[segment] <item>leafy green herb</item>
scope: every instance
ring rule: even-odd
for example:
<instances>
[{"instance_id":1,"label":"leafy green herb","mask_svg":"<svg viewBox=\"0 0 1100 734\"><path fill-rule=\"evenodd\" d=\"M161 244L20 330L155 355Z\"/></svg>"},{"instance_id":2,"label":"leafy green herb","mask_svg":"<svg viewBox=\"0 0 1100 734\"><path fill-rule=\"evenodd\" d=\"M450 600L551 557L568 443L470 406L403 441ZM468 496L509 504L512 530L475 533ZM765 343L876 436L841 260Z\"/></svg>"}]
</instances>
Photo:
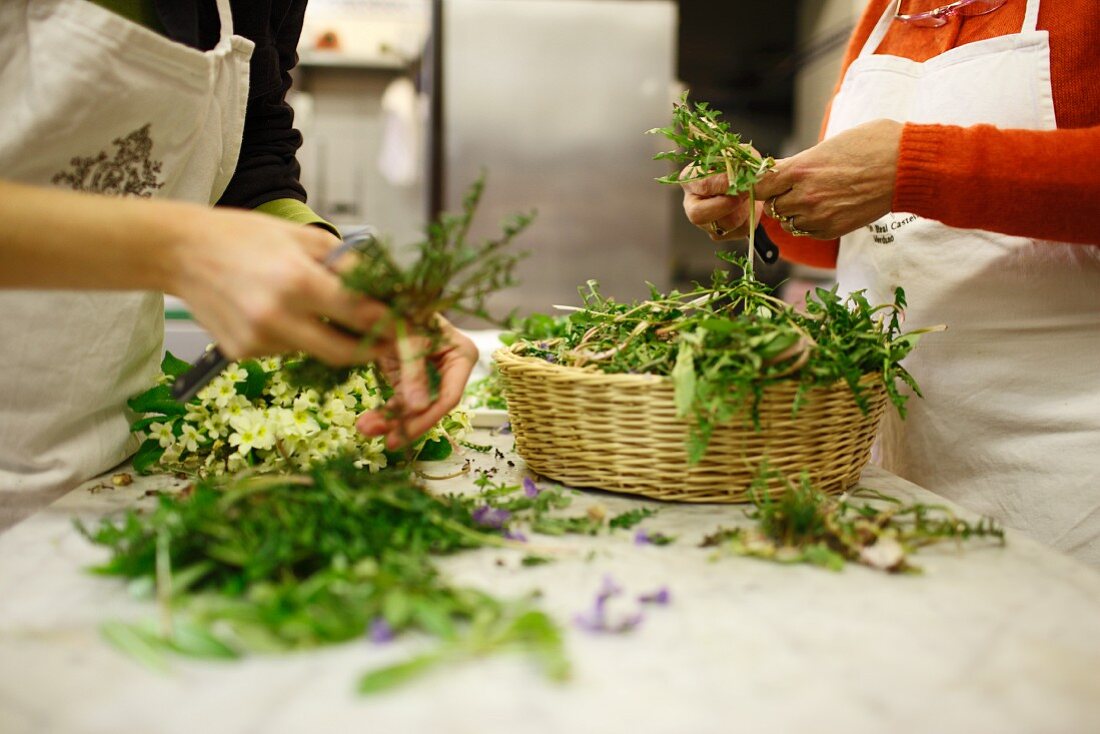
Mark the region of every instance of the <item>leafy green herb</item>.
<instances>
[{"instance_id":1,"label":"leafy green herb","mask_svg":"<svg viewBox=\"0 0 1100 734\"><path fill-rule=\"evenodd\" d=\"M908 505L879 492L863 490L836 499L815 489L804 475L798 483L787 482L784 491L777 496L767 493L765 478L758 479L750 490L753 506L747 515L757 523L754 528L720 529L703 540L702 547L722 547L735 554L755 557L782 563L807 563L835 570L841 570L847 562L854 562L893 573L921 571L910 560L910 555L922 547L947 541L989 539L1004 545L1004 531L994 520L984 517L973 523L960 519L946 507L919 503ZM857 493L866 496L879 504L853 502Z\"/></svg>"},{"instance_id":2,"label":"leafy green herb","mask_svg":"<svg viewBox=\"0 0 1100 734\"><path fill-rule=\"evenodd\" d=\"M610 528L623 529L629 529L643 521L658 514L658 510L647 508L638 508L621 513L611 518L608 523Z\"/></svg>"},{"instance_id":3,"label":"leafy green herb","mask_svg":"<svg viewBox=\"0 0 1100 734\"><path fill-rule=\"evenodd\" d=\"M775 163L771 157L762 157L753 150L750 143L742 142L740 134L732 132L729 124L723 121L721 112L710 108L707 102L690 103L686 90L674 106L672 125L646 131L650 134L660 134L676 144L679 148L656 155L654 160L670 160L682 168L690 164L694 170L677 172L657 179L660 183L674 184L705 178L718 174L726 174L729 182L727 194L732 196L751 190Z\"/></svg>"},{"instance_id":4,"label":"leafy green herb","mask_svg":"<svg viewBox=\"0 0 1100 734\"><path fill-rule=\"evenodd\" d=\"M755 216L753 188L774 165L772 157L762 157L755 152L750 143L743 143L739 134L732 132L729 124L721 120L721 112L714 110L705 102L690 104L686 90L673 110L673 122L671 126L649 130L648 134L661 134L677 145L677 149L657 154L654 159L672 161L683 169L674 173L657 179L660 183L677 184L709 177L718 174L726 174L728 183L727 195L734 196L748 192L750 203L750 218ZM745 266L751 275L753 269L755 222L749 221L749 258Z\"/></svg>"},{"instance_id":5,"label":"leafy green herb","mask_svg":"<svg viewBox=\"0 0 1100 734\"><path fill-rule=\"evenodd\" d=\"M482 409L507 410L507 403L503 391L503 387L499 374L494 364L487 376L471 382L467 387L464 394L464 406L471 410Z\"/></svg>"},{"instance_id":6,"label":"leafy green herb","mask_svg":"<svg viewBox=\"0 0 1100 734\"><path fill-rule=\"evenodd\" d=\"M897 382L908 385L919 395L918 387L900 362L928 329L901 333L901 317L906 303L900 287L892 304L872 306L860 291L843 298L834 289L819 288L807 296L806 312L799 312L773 295L768 287L754 278L739 258L719 252L719 257L744 271L735 278L723 267L716 268L708 285L662 294L653 286L648 300L623 305L602 294L593 280L581 292L584 307L574 310L561 326L561 337L520 341L523 353L558 364L616 374L655 374L671 378L678 413L693 423L687 446L689 461L698 462L704 454L715 426L736 421L759 425L758 406L767 385L794 380L799 386L794 412L801 406L809 390L843 381L851 388L862 411L870 408L861 380L866 375L877 375L900 414L904 415L906 396L898 390Z\"/></svg>"},{"instance_id":7,"label":"leafy green herb","mask_svg":"<svg viewBox=\"0 0 1100 734\"><path fill-rule=\"evenodd\" d=\"M499 237L474 244L469 241L469 231L485 187L483 176L474 183L464 197L462 211L457 214L446 214L428 227L425 240L417 244L418 258L408 267L401 266L385 239L370 239L361 247L356 265L343 275L344 284L351 290L388 305L398 321L379 325L379 333L364 334L366 342L378 340L382 330L392 327L397 331L398 352L415 357L406 332L410 330L429 337L428 354L437 350L442 336L437 320L438 313L455 312L493 321L486 308L486 300L492 293L515 284L514 268L523 255L507 251L508 245L533 222L534 213L515 215L503 224L503 232ZM313 359L307 359L295 367L292 381L294 385L313 387L322 392L346 379L347 371L331 368Z\"/></svg>"},{"instance_id":8,"label":"leafy green herb","mask_svg":"<svg viewBox=\"0 0 1100 734\"><path fill-rule=\"evenodd\" d=\"M161 624L106 624L103 634L121 649L155 667L163 667L166 654L227 658L254 652L272 652L313 647L361 638L381 619L396 635L414 629L442 640L433 656L369 675L360 683L363 691L379 690L443 661L513 649L529 651L555 679L568 672L556 626L526 601L502 602L481 591L450 585L435 566L434 556L505 542L498 533L486 531L473 520L476 499L432 496L412 482L409 474L391 469L371 476L346 459L333 461L306 474L287 476L248 476L199 482L182 495L159 495L155 508L143 515L131 510L119 521L105 521L93 530L77 525L90 540L111 550L111 559L94 571L156 590Z\"/></svg>"},{"instance_id":9,"label":"leafy green herb","mask_svg":"<svg viewBox=\"0 0 1100 734\"><path fill-rule=\"evenodd\" d=\"M526 489L520 485L510 485L503 482L494 482L488 474L482 473L474 481L481 491L479 496L488 508L509 514L504 530L514 529L521 524L526 524L532 532L553 536L572 534L595 535L604 527L604 518L601 512L589 511L582 515L568 516L559 515L555 511L565 509L572 504L573 498L564 488L551 486L538 489L528 479Z\"/></svg>"}]
</instances>

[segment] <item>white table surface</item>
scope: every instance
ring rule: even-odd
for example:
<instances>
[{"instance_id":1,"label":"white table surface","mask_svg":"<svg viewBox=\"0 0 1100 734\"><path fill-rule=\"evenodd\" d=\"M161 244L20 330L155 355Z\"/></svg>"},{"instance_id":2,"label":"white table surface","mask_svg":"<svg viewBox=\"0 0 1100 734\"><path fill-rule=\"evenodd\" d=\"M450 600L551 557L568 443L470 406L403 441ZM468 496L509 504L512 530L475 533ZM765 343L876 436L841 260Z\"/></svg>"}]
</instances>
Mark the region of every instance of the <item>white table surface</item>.
<instances>
[{"instance_id":1,"label":"white table surface","mask_svg":"<svg viewBox=\"0 0 1100 734\"><path fill-rule=\"evenodd\" d=\"M172 481L149 477L125 488L89 492L86 485L0 536L0 730L2 734L245 732L259 734L298 732L409 734L643 733L778 732L1100 732L1100 574L1014 533L1006 546L942 546L916 555L924 576L890 576L852 565L840 573L731 557L717 559L697 542L716 527L744 522L739 507L667 505L642 527L680 536L668 547L635 547L630 533L534 540L559 550L562 558L549 566L519 567L520 552L484 549L445 559L442 564L455 580L506 596L541 588L544 608L564 624L575 677L565 685L549 684L524 658L503 656L453 667L391 693L367 700L352 692L359 672L417 650L423 639L379 647L364 641L312 652L227 663L179 661L168 674L153 673L102 642L96 628L103 620L151 617L151 603L130 598L119 580L94 577L82 570L105 556L73 531L73 516L93 519L137 503L144 490ZM602 638L568 627L573 615L589 607L606 573L634 595L668 585L673 603L650 612L633 634ZM863 484L906 500L942 501L921 489L871 466ZM593 492L577 499L574 511L598 501L612 514L647 501ZM469 477L432 485L451 491L471 488ZM500 476L517 478L523 462L516 462ZM489 466L490 458L474 453L475 466Z\"/></svg>"}]
</instances>

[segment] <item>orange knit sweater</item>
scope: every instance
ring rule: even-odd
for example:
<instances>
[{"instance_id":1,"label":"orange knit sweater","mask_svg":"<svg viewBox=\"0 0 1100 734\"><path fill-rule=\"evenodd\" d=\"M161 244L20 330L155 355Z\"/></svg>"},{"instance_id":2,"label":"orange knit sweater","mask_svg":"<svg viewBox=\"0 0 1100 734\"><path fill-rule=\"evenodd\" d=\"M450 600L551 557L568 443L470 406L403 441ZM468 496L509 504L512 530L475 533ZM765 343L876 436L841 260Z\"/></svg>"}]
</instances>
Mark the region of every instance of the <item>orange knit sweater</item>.
<instances>
[{"instance_id":1,"label":"orange knit sweater","mask_svg":"<svg viewBox=\"0 0 1100 734\"><path fill-rule=\"evenodd\" d=\"M1039 239L1100 245L1100 20L1096 0L1042 0L1037 27L1050 33L1052 87L1058 130L1048 131L1007 130L985 125L967 127L907 123L902 132L892 211L913 213L959 228L979 229ZM895 21L876 52L923 61L958 45L1020 31L1027 0L1008 0L1002 8L983 16L953 18L943 28L920 28ZM763 225L786 259L820 267L835 267L838 242L792 237L766 216ZM851 38L842 67L842 75L860 51L890 0L870 0ZM904 12L918 12L944 5L947 0L905 0Z\"/></svg>"}]
</instances>

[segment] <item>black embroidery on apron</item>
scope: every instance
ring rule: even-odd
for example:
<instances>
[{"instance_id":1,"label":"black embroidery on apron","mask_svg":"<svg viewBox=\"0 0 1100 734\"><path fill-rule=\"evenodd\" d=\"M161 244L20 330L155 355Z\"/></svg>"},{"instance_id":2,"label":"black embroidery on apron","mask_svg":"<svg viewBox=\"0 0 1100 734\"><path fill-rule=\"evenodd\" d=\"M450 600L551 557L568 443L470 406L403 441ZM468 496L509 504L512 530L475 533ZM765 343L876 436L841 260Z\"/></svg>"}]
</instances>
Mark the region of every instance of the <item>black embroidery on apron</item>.
<instances>
[{"instance_id":1,"label":"black embroidery on apron","mask_svg":"<svg viewBox=\"0 0 1100 734\"><path fill-rule=\"evenodd\" d=\"M109 160L107 150L100 151L97 155L88 157L75 157L70 161L71 169L59 172L51 178L51 183L65 185L76 191L99 193L120 196L151 197L152 193L164 185L158 179L162 165L161 161L152 160L150 156L153 144L150 134L151 125L147 124L125 136L113 140L114 154Z\"/></svg>"}]
</instances>

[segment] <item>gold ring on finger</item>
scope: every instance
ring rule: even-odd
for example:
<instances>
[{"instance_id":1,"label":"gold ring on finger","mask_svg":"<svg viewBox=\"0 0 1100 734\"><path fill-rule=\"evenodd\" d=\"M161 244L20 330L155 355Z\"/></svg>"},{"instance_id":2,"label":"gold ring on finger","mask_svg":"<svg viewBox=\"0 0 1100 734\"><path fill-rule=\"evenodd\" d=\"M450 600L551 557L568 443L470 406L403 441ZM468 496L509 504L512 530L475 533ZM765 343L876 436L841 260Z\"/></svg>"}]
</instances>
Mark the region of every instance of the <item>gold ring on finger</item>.
<instances>
[{"instance_id":1,"label":"gold ring on finger","mask_svg":"<svg viewBox=\"0 0 1100 734\"><path fill-rule=\"evenodd\" d=\"M767 200L767 207L769 215L774 219L781 221L784 219L778 213L776 209L775 204L776 197L773 196Z\"/></svg>"}]
</instances>

